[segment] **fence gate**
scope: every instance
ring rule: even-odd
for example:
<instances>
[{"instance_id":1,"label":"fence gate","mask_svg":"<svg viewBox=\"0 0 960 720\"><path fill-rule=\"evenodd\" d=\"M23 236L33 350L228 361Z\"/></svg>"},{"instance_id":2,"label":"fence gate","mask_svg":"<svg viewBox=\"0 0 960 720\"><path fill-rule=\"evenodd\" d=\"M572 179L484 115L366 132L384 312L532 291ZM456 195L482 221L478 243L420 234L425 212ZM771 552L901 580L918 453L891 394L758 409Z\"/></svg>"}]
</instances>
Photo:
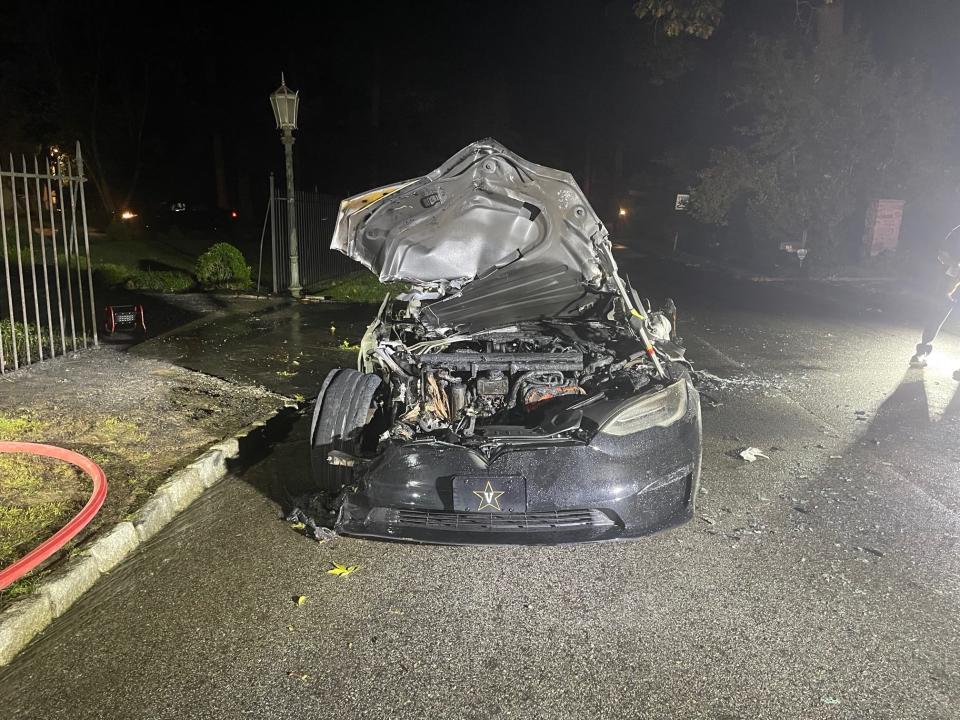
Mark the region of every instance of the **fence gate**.
<instances>
[{"instance_id":1,"label":"fence gate","mask_svg":"<svg viewBox=\"0 0 960 720\"><path fill-rule=\"evenodd\" d=\"M0 375L26 365L98 344L84 187L85 181L81 151L78 143L73 157L65 153L49 157L0 156L0 244L3 248L0 269Z\"/></svg>"},{"instance_id":2,"label":"fence gate","mask_svg":"<svg viewBox=\"0 0 960 720\"><path fill-rule=\"evenodd\" d=\"M339 200L333 196L323 195L318 192L295 191L295 206L298 242L298 259L300 282L305 291L316 285L322 280L341 276L360 269L360 265L339 252L329 248L339 207ZM275 186L272 173L270 179L270 201L268 211L272 253L272 284L274 293L289 289L289 240L287 206L287 199L282 189Z\"/></svg>"}]
</instances>

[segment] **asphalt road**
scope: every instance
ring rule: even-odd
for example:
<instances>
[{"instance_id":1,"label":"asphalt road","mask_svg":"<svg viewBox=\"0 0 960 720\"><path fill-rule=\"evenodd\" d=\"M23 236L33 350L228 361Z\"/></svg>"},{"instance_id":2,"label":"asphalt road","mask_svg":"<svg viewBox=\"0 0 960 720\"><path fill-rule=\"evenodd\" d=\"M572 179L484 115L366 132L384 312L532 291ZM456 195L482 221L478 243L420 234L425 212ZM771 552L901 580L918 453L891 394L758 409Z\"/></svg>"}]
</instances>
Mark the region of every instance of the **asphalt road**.
<instances>
[{"instance_id":1,"label":"asphalt road","mask_svg":"<svg viewBox=\"0 0 960 720\"><path fill-rule=\"evenodd\" d=\"M431 547L340 538L323 546L298 534L278 517L285 491L306 472L305 420L298 423L265 460L214 488L144 549L91 591L0 674L0 716L13 718L587 718L918 718L947 720L960 716L960 396L950 374L960 363L960 341L944 336L934 363L922 373L905 367L917 335L907 309L871 311L784 296L774 288L734 284L708 276L653 274L679 302L689 354L706 375L704 470L696 520L678 529L633 543L544 548ZM747 445L760 447L770 458L746 464L734 452ZM343 579L325 573L332 561L361 567ZM330 309L301 310L323 327Z\"/></svg>"}]
</instances>

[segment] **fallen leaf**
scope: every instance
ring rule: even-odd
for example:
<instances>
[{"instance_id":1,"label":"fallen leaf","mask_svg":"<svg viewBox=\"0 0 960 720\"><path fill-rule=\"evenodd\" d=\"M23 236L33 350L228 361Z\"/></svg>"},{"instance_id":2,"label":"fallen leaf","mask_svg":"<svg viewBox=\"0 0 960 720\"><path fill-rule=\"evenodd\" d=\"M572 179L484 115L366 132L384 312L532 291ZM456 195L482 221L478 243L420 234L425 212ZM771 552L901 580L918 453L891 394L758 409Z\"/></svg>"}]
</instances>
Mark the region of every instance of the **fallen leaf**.
<instances>
[{"instance_id":1,"label":"fallen leaf","mask_svg":"<svg viewBox=\"0 0 960 720\"><path fill-rule=\"evenodd\" d=\"M301 595L296 597L296 602L298 606L302 606L306 604L307 600L306 596Z\"/></svg>"},{"instance_id":2,"label":"fallen leaf","mask_svg":"<svg viewBox=\"0 0 960 720\"><path fill-rule=\"evenodd\" d=\"M301 530L305 528L306 527L304 523L302 522L297 522L290 525L291 529L297 530Z\"/></svg>"},{"instance_id":3,"label":"fallen leaf","mask_svg":"<svg viewBox=\"0 0 960 720\"><path fill-rule=\"evenodd\" d=\"M342 577L350 574L359 569L359 565L346 566L336 563L331 563L333 567L325 572L329 574Z\"/></svg>"}]
</instances>

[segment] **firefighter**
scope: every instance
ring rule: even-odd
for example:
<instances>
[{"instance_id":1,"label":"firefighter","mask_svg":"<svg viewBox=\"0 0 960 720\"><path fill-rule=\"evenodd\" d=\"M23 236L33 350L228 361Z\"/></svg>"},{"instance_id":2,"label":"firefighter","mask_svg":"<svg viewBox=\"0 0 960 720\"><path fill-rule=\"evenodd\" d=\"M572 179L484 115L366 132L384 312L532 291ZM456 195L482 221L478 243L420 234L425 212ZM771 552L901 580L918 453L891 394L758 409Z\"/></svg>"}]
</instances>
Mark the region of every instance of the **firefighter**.
<instances>
[{"instance_id":1,"label":"firefighter","mask_svg":"<svg viewBox=\"0 0 960 720\"><path fill-rule=\"evenodd\" d=\"M910 367L924 368L933 349L933 343L960 298L960 224L950 231L944 239L938 258L944 269L937 295L937 302L930 309L914 354L910 359ZM954 379L960 380L960 368L954 372Z\"/></svg>"}]
</instances>

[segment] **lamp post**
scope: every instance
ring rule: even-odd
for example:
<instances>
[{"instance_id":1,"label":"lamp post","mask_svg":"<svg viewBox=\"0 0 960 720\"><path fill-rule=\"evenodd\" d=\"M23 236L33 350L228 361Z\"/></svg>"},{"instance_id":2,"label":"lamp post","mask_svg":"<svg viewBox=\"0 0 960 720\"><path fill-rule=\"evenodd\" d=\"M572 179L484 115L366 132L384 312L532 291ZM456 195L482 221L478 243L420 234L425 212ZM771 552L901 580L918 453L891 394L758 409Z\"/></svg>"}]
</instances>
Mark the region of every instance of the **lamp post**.
<instances>
[{"instance_id":1,"label":"lamp post","mask_svg":"<svg viewBox=\"0 0 960 720\"><path fill-rule=\"evenodd\" d=\"M280 87L269 96L277 126L282 132L282 140L285 150L287 201L287 220L289 236L290 294L295 298L300 298L302 289L300 285L298 259L298 248L293 167L293 147L294 141L293 132L297 127L297 117L299 101L298 92L291 91L286 85L282 74Z\"/></svg>"}]
</instances>

